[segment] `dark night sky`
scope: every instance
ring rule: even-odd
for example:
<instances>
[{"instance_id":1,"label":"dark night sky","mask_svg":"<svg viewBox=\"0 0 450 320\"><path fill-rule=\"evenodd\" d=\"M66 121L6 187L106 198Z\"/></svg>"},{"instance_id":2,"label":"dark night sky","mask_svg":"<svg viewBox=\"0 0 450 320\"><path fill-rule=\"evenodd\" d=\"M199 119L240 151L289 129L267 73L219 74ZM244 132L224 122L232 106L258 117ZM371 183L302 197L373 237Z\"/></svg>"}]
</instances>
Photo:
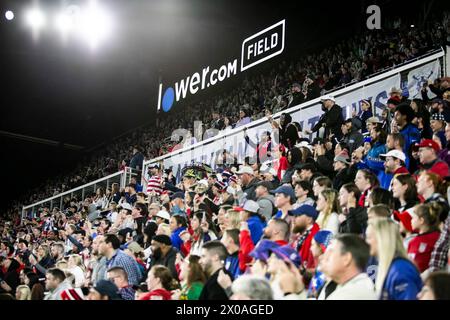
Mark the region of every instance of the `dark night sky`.
<instances>
[{"instance_id":1,"label":"dark night sky","mask_svg":"<svg viewBox=\"0 0 450 320\"><path fill-rule=\"evenodd\" d=\"M22 10L30 6L32 1L5 0L0 2L0 33L2 42L0 46L2 88L0 98L1 107L0 130L89 147L110 139L132 128L152 121L155 117L159 73L168 82L181 79L206 66L217 66L239 57L242 40L284 18L287 22L286 50L278 59L286 59L309 48L351 35L365 27L365 5L360 2L346 3L342 8L344 2L295 1L281 4L277 1L142 0L98 1L114 14L115 32L93 52L80 41L69 41L64 47L56 30L44 30L38 42L33 43L30 30L23 26ZM36 183L68 166L73 166L79 154L75 152L14 139L0 135L0 144L2 148L0 180L9 186L6 198L14 198L23 189ZM390 11L402 8L408 3L410 12L417 10L411 1L378 1L382 8ZM56 10L62 1L39 1L46 12ZM3 13L8 9L15 10L16 18L7 22ZM219 90L225 90L232 84L225 81ZM65 1L66 4L82 4L86 1Z\"/></svg>"}]
</instances>

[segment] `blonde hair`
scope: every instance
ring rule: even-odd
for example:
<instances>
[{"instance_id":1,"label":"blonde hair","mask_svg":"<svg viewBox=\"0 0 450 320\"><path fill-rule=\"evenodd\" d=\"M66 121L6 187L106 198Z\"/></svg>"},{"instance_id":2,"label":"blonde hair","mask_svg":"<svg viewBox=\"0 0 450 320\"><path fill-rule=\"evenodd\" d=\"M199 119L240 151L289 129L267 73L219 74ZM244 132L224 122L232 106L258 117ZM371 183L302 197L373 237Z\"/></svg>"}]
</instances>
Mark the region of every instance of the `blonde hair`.
<instances>
[{"instance_id":1,"label":"blonde hair","mask_svg":"<svg viewBox=\"0 0 450 320\"><path fill-rule=\"evenodd\" d=\"M392 262L397 257L408 259L407 254L404 248L398 225L395 222L388 218L382 218L378 217L369 221L369 226L371 226L375 235L378 249L378 269L375 284L376 291L380 295L387 275Z\"/></svg>"},{"instance_id":2,"label":"blonde hair","mask_svg":"<svg viewBox=\"0 0 450 320\"><path fill-rule=\"evenodd\" d=\"M69 256L69 260L72 259L74 260L75 266L76 266L80 267L84 272L85 270L81 256L77 254L72 254L70 255Z\"/></svg>"},{"instance_id":3,"label":"blonde hair","mask_svg":"<svg viewBox=\"0 0 450 320\"><path fill-rule=\"evenodd\" d=\"M171 232L169 224L165 223L161 223L158 227L157 231L158 230L161 229L162 234L169 236L171 236Z\"/></svg>"},{"instance_id":4,"label":"blonde hair","mask_svg":"<svg viewBox=\"0 0 450 320\"><path fill-rule=\"evenodd\" d=\"M241 213L237 211L232 209L228 209L230 210L227 210L225 216L227 220L228 218L230 225L226 227L228 228L226 229L240 229L241 218L240 214Z\"/></svg>"},{"instance_id":5,"label":"blonde hair","mask_svg":"<svg viewBox=\"0 0 450 320\"><path fill-rule=\"evenodd\" d=\"M56 262L55 267L56 268L63 270L63 271L67 269L68 268L68 264L67 261L63 260Z\"/></svg>"},{"instance_id":6,"label":"blonde hair","mask_svg":"<svg viewBox=\"0 0 450 320\"><path fill-rule=\"evenodd\" d=\"M31 300L31 292L30 288L26 285L20 285L16 288L16 292L20 293L19 299L17 300Z\"/></svg>"},{"instance_id":7,"label":"blonde hair","mask_svg":"<svg viewBox=\"0 0 450 320\"><path fill-rule=\"evenodd\" d=\"M327 203L327 205L324 211L320 213L318 218L316 222L321 227L319 228L323 228L326 226L329 219L332 213L336 213L338 214L342 212L339 202L338 196L338 192L337 191L333 189L327 188L322 191L321 194L325 199Z\"/></svg>"}]
</instances>

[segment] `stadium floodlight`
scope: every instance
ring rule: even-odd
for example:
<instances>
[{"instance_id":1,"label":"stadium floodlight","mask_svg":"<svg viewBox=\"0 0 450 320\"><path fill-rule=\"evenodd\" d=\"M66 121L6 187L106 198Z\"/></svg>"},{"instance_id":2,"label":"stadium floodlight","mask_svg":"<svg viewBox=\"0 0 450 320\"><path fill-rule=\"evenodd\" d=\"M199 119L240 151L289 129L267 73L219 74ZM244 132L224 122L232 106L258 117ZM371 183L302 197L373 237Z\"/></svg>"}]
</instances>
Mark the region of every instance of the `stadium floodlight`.
<instances>
[{"instance_id":1,"label":"stadium floodlight","mask_svg":"<svg viewBox=\"0 0 450 320\"><path fill-rule=\"evenodd\" d=\"M79 24L81 12L79 7L75 5L71 5L62 12L56 15L54 22L56 28L60 31L63 36L65 36L70 32L74 30Z\"/></svg>"},{"instance_id":2,"label":"stadium floodlight","mask_svg":"<svg viewBox=\"0 0 450 320\"><path fill-rule=\"evenodd\" d=\"M5 12L5 18L10 21L11 20L15 19L14 18L14 14L13 11L9 10Z\"/></svg>"},{"instance_id":3,"label":"stadium floodlight","mask_svg":"<svg viewBox=\"0 0 450 320\"><path fill-rule=\"evenodd\" d=\"M33 30L37 30L44 26L46 22L46 20L45 16L42 11L37 8L31 8L26 14L26 19L27 23Z\"/></svg>"},{"instance_id":4,"label":"stadium floodlight","mask_svg":"<svg viewBox=\"0 0 450 320\"><path fill-rule=\"evenodd\" d=\"M95 1L91 1L87 7L82 10L80 22L80 34L88 43L92 49L96 48L99 42L100 42L107 38L111 32L112 28L112 21L111 17L104 9L99 7Z\"/></svg>"}]
</instances>

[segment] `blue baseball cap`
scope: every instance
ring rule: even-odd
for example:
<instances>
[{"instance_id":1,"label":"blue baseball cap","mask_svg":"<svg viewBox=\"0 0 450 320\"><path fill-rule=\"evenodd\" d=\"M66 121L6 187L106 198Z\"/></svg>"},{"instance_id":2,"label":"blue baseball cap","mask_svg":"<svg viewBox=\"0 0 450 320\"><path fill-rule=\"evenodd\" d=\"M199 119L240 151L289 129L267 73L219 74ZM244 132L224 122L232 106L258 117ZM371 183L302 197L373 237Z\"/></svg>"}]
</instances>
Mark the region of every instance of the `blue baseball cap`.
<instances>
[{"instance_id":1,"label":"blue baseball cap","mask_svg":"<svg viewBox=\"0 0 450 320\"><path fill-rule=\"evenodd\" d=\"M299 267L301 263L301 258L298 252L289 245L283 245L285 246L281 246L274 248L271 250L278 258L283 260L292 262L297 267Z\"/></svg>"},{"instance_id":2,"label":"blue baseball cap","mask_svg":"<svg viewBox=\"0 0 450 320\"><path fill-rule=\"evenodd\" d=\"M302 205L296 209L288 211L288 215L295 216L305 215L309 217L313 218L313 220L316 220L318 216L318 212L317 211L313 206L309 205Z\"/></svg>"},{"instance_id":3,"label":"blue baseball cap","mask_svg":"<svg viewBox=\"0 0 450 320\"><path fill-rule=\"evenodd\" d=\"M261 239L258 243L256 247L251 251L249 255L254 258L258 260L261 260L265 262L267 261L270 255L271 251L275 248L279 247L280 246L276 243L272 241L265 239Z\"/></svg>"},{"instance_id":4,"label":"blue baseball cap","mask_svg":"<svg viewBox=\"0 0 450 320\"><path fill-rule=\"evenodd\" d=\"M331 231L325 230L320 230L315 234L313 238L316 242L321 248L324 253L325 251L333 237L333 233Z\"/></svg>"},{"instance_id":5,"label":"blue baseball cap","mask_svg":"<svg viewBox=\"0 0 450 320\"><path fill-rule=\"evenodd\" d=\"M279 193L288 196L290 196L291 199L294 200L296 199L294 190L291 185L285 184L280 186L277 189L270 191L270 193L275 194Z\"/></svg>"}]
</instances>

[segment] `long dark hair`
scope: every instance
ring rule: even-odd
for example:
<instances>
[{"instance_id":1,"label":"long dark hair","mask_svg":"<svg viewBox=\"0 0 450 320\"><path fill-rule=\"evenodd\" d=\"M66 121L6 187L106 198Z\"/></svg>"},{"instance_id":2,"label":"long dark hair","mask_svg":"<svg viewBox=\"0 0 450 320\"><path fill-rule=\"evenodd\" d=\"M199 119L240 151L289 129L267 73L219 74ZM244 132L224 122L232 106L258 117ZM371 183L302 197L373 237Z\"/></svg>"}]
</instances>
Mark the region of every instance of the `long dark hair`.
<instances>
[{"instance_id":1,"label":"long dark hair","mask_svg":"<svg viewBox=\"0 0 450 320\"><path fill-rule=\"evenodd\" d=\"M211 231L215 234L216 238L218 234L216 229L215 226L215 225L209 216L205 211L200 210L195 212L194 213L193 217L196 217L200 222L201 223L203 219L203 214L205 217L206 223L208 223L209 229L209 231ZM195 233L198 237L198 241L201 241L203 238L204 234L203 230L200 225L198 229L199 230L194 230L194 235Z\"/></svg>"},{"instance_id":2,"label":"long dark hair","mask_svg":"<svg viewBox=\"0 0 450 320\"><path fill-rule=\"evenodd\" d=\"M187 281L187 286L191 288L192 283L199 282L203 284L206 282L206 275L201 266L199 263L200 257L199 257L195 255L190 255L188 259L189 263L189 270L186 281Z\"/></svg>"},{"instance_id":3,"label":"long dark hair","mask_svg":"<svg viewBox=\"0 0 450 320\"><path fill-rule=\"evenodd\" d=\"M408 187L404 195L404 200L405 198L406 203L418 202L418 196L415 178L410 174L398 174L394 176L394 179L396 179L400 182L402 186L407 185Z\"/></svg>"}]
</instances>

